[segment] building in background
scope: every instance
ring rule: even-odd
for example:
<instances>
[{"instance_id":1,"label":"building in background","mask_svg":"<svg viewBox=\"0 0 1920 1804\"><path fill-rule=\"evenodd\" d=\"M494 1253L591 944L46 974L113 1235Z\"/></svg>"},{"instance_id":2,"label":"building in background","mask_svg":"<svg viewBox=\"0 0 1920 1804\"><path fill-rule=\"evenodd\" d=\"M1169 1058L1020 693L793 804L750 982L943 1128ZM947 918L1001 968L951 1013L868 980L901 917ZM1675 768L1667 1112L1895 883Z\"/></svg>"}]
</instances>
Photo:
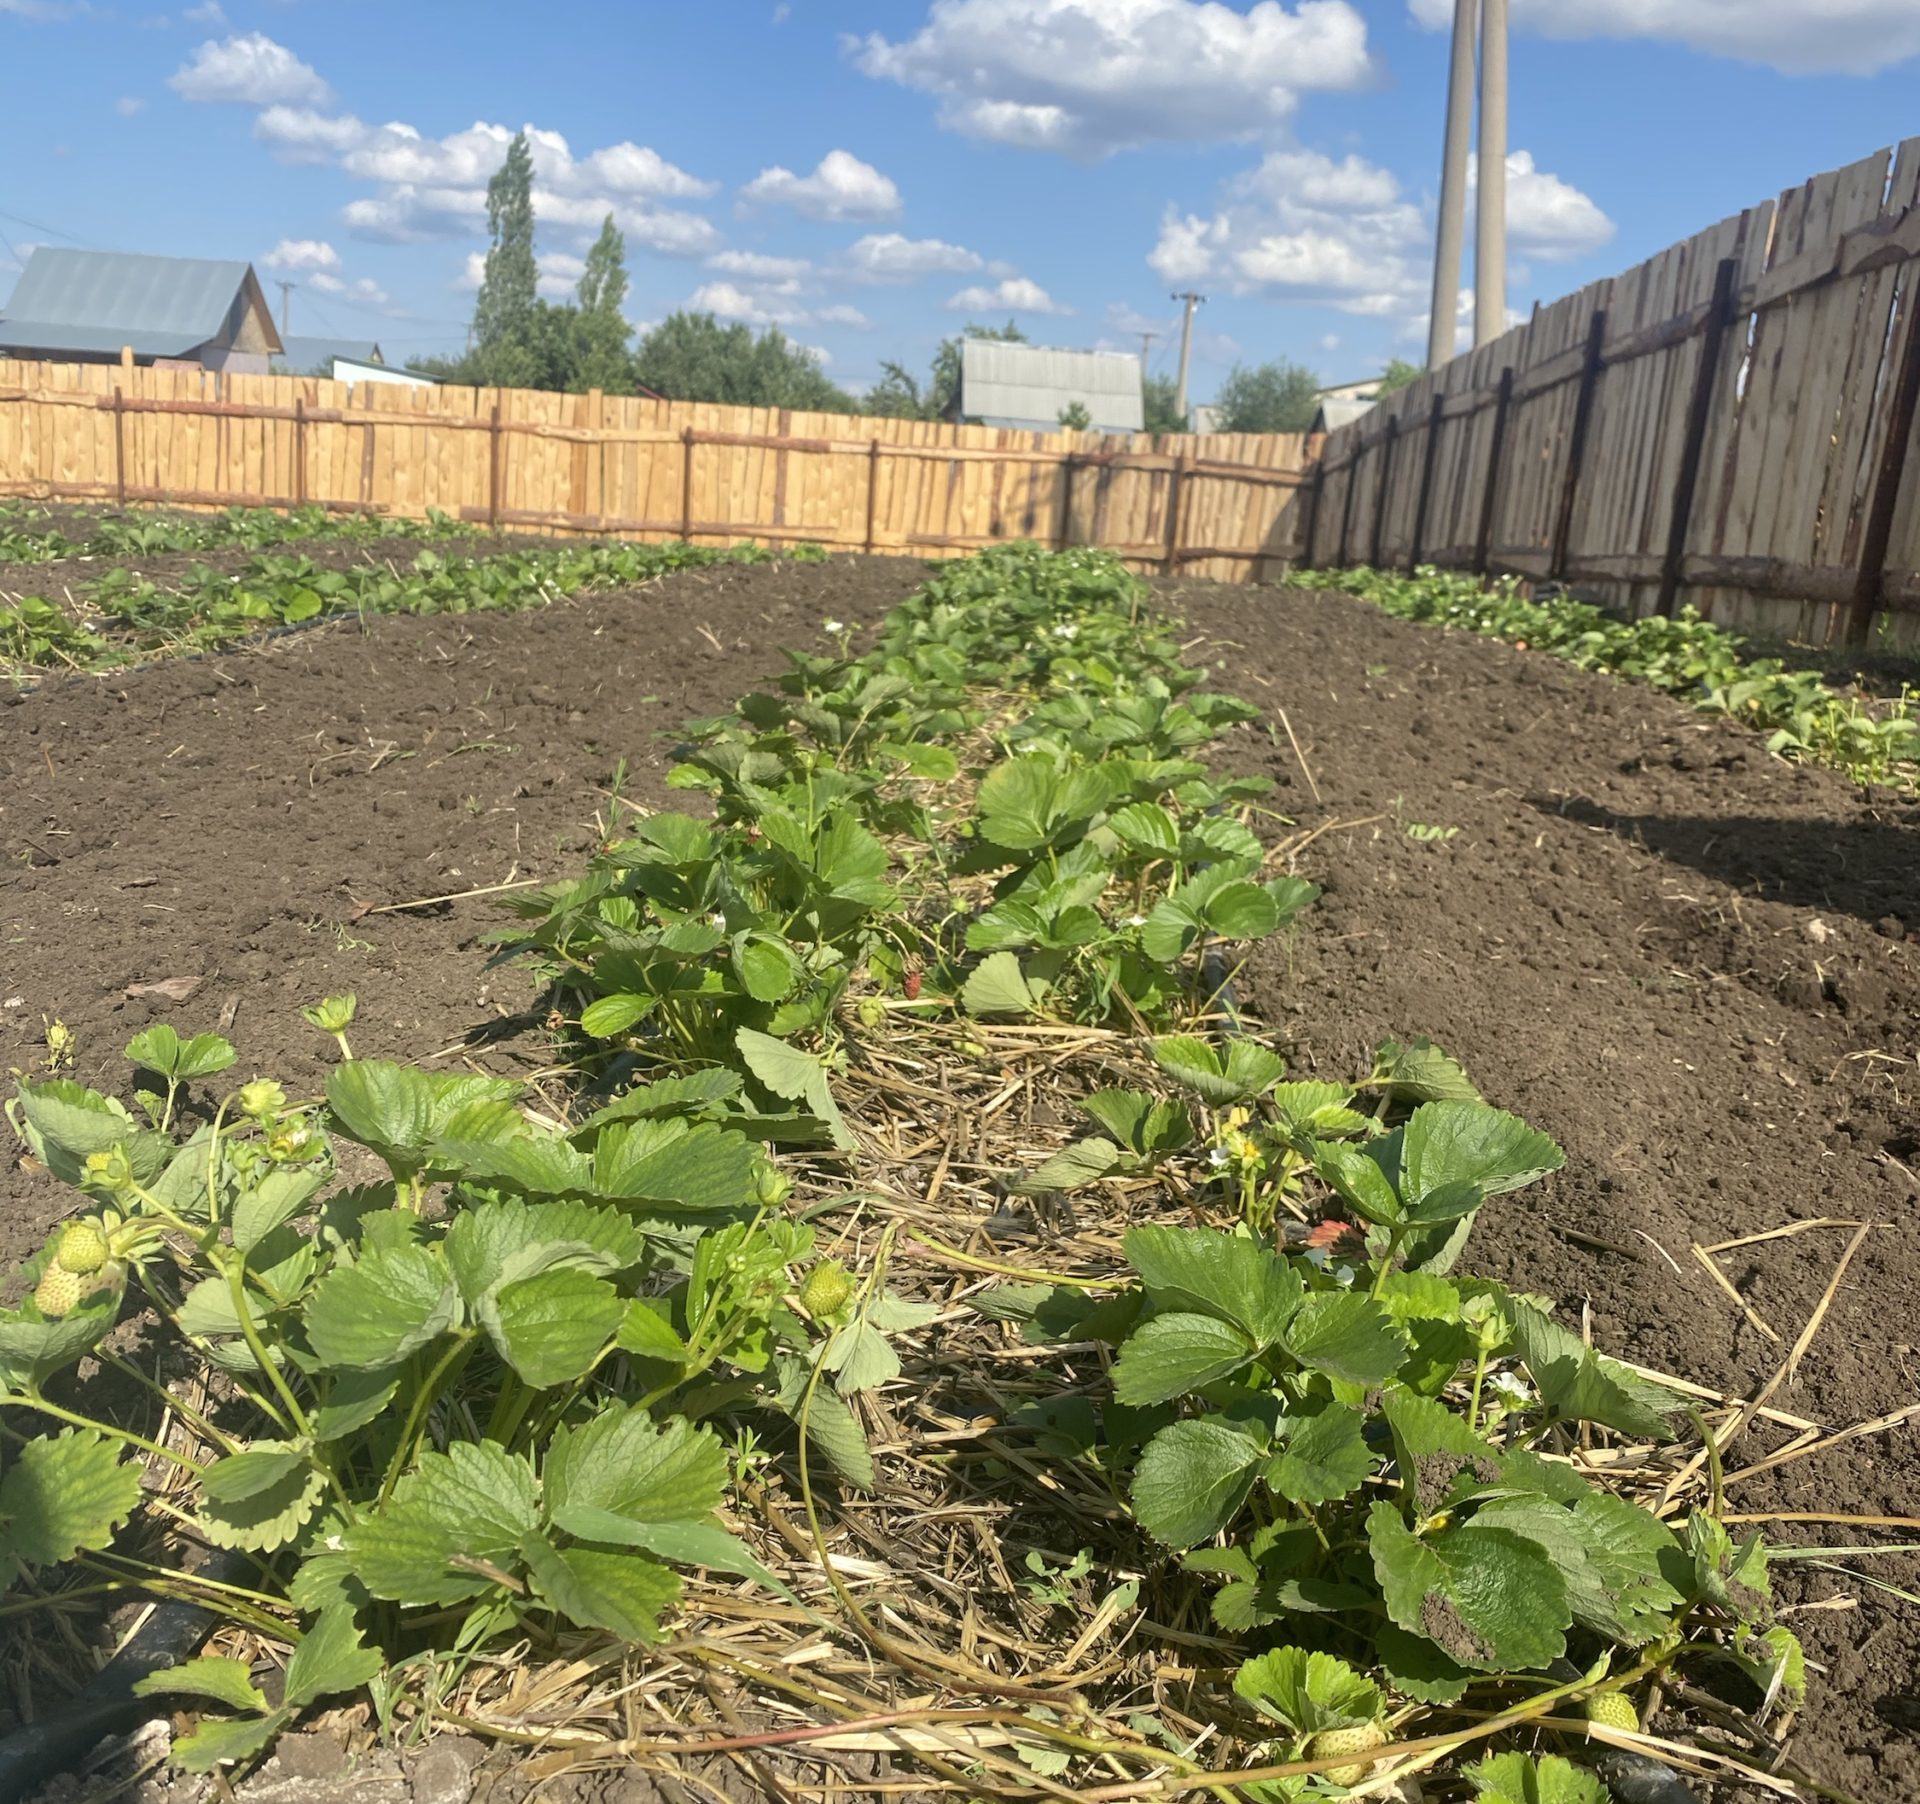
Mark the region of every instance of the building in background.
<instances>
[{"instance_id":1,"label":"building in background","mask_svg":"<svg viewBox=\"0 0 1920 1804\"><path fill-rule=\"evenodd\" d=\"M995 426L1060 430L1060 415L1077 403L1088 414L1091 430L1131 434L1144 428L1141 360L1131 353L1059 350L994 340L968 339L962 344L962 415Z\"/></svg>"},{"instance_id":2,"label":"building in background","mask_svg":"<svg viewBox=\"0 0 1920 1804\"><path fill-rule=\"evenodd\" d=\"M272 373L331 377L333 363L337 358L364 365L384 366L386 362L381 347L374 341L307 335L289 335L284 338L283 350L272 359Z\"/></svg>"},{"instance_id":3,"label":"building in background","mask_svg":"<svg viewBox=\"0 0 1920 1804\"><path fill-rule=\"evenodd\" d=\"M0 315L0 355L63 362L117 362L125 349L140 364L264 374L284 348L256 274L247 262L181 258L41 246L35 249Z\"/></svg>"}]
</instances>

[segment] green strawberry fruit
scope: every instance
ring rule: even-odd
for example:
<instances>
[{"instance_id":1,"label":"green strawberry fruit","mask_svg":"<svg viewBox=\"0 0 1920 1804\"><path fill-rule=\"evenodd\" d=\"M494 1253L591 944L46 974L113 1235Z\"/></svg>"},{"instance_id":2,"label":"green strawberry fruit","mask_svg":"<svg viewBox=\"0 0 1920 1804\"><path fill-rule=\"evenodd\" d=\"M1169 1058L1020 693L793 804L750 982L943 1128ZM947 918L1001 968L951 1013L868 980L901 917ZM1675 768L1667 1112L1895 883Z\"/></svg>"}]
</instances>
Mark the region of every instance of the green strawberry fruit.
<instances>
[{"instance_id":1,"label":"green strawberry fruit","mask_svg":"<svg viewBox=\"0 0 1920 1804\"><path fill-rule=\"evenodd\" d=\"M69 1273L87 1275L99 1271L106 1262L109 1252L108 1244L98 1225L91 1221L81 1220L69 1224L63 1232L57 1245L55 1257L58 1266Z\"/></svg>"},{"instance_id":2,"label":"green strawberry fruit","mask_svg":"<svg viewBox=\"0 0 1920 1804\"><path fill-rule=\"evenodd\" d=\"M1359 1726L1323 1731L1312 1738L1308 1751L1309 1757L1317 1760L1333 1756L1366 1753L1388 1741L1387 1731L1376 1721ZM1321 1776L1339 1785L1353 1785L1367 1777L1375 1763L1370 1760L1362 1760L1354 1763L1326 1769Z\"/></svg>"},{"instance_id":3,"label":"green strawberry fruit","mask_svg":"<svg viewBox=\"0 0 1920 1804\"><path fill-rule=\"evenodd\" d=\"M80 1301L83 1293L82 1275L67 1270L56 1261L47 1266L34 1293L34 1300L42 1315L50 1319L65 1317Z\"/></svg>"},{"instance_id":4,"label":"green strawberry fruit","mask_svg":"<svg viewBox=\"0 0 1920 1804\"><path fill-rule=\"evenodd\" d=\"M815 1265L807 1274L799 1290L800 1300L811 1316L818 1318L830 1317L843 1306L852 1295L854 1287L852 1278L838 1261L828 1260Z\"/></svg>"},{"instance_id":5,"label":"green strawberry fruit","mask_svg":"<svg viewBox=\"0 0 1920 1804\"><path fill-rule=\"evenodd\" d=\"M1584 1712L1588 1720L1611 1728L1636 1733L1641 1730L1640 1718L1634 1705L1624 1692L1615 1690L1592 1694L1584 1702Z\"/></svg>"}]
</instances>

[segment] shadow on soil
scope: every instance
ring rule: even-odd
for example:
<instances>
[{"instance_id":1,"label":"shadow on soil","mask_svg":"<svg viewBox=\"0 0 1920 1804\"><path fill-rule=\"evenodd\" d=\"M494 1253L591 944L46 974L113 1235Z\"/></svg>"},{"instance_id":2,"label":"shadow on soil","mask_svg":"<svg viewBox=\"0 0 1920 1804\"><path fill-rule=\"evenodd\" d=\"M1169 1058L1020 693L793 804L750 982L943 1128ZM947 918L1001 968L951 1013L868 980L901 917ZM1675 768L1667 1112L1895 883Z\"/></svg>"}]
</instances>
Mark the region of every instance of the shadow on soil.
<instances>
[{"instance_id":1,"label":"shadow on soil","mask_svg":"<svg viewBox=\"0 0 1920 1804\"><path fill-rule=\"evenodd\" d=\"M1661 858L1693 867L1735 888L1774 901L1853 916L1876 925L1893 916L1903 929L1920 923L1920 815L1909 809L1910 821L1882 820L1849 823L1756 816L1665 816L1619 813L1582 798L1568 801L1533 795L1528 802L1539 811L1610 831Z\"/></svg>"}]
</instances>

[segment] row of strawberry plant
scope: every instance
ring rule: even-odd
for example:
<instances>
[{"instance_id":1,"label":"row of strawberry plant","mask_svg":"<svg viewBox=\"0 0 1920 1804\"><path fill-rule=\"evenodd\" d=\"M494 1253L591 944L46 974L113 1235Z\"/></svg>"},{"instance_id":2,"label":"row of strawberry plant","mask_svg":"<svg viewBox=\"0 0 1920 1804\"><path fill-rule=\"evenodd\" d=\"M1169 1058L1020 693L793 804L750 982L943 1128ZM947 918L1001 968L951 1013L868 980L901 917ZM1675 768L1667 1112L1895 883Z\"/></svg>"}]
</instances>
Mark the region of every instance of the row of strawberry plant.
<instances>
[{"instance_id":1,"label":"row of strawberry plant","mask_svg":"<svg viewBox=\"0 0 1920 1804\"><path fill-rule=\"evenodd\" d=\"M444 513L432 510L425 521L386 515L333 513L321 506L304 506L283 512L266 508L233 508L211 514L173 514L145 511L95 518L59 514L27 503L0 504L0 563L40 563L76 558L122 557L198 552L227 547L263 548L300 541L375 543L451 536L470 530Z\"/></svg>"},{"instance_id":2,"label":"row of strawberry plant","mask_svg":"<svg viewBox=\"0 0 1920 1804\"><path fill-rule=\"evenodd\" d=\"M578 881L516 904L537 925L517 940L580 1005L584 1032L641 1069L714 1060L767 1091L756 1132L854 1146L833 1099L834 1076L898 1010L1125 1024L1144 1033L1163 1088L1096 1090L1083 1105L1096 1128L1014 1186L1054 1194L1207 1156L1232 1229L1142 1226L1126 1237L1135 1280L1094 1298L1080 1285L1003 1287L976 1302L1040 1343L1114 1345L1113 1392L1091 1457L1124 1480L1140 1528L1215 1581L1218 1626L1283 1644L1244 1661L1235 1689L1285 1739L1267 1753L1355 1782L1371 1765L1339 1758L1383 1745L1419 1711L1499 1679L1511 1701L1574 1695L1602 1722L1638 1729L1630 1695L1681 1664L1725 1660L1766 1682L1800 1683L1798 1647L1766 1618L1764 1550L1700 1514L1672 1527L1558 1459L1571 1426L1668 1441L1679 1400L1582 1344L1536 1299L1451 1274L1481 1205L1559 1168L1560 1149L1479 1097L1458 1067L1430 1047L1389 1048L1361 1086L1285 1082L1282 1060L1261 1044L1174 1031L1212 1006L1201 950L1274 932L1313 895L1299 878L1263 879L1260 841L1240 818L1261 786L1214 776L1192 754L1251 709L1205 692L1136 584L1106 557L1009 549L948 568L892 615L864 654L793 655L780 686L690 730L676 781L712 794L719 824L653 815ZM1306 1209L1361 1225L1303 1254L1284 1231Z\"/></svg>"},{"instance_id":3,"label":"row of strawberry plant","mask_svg":"<svg viewBox=\"0 0 1920 1804\"><path fill-rule=\"evenodd\" d=\"M84 589L72 611L32 595L0 608L0 670L17 677L57 668L97 671L118 668L160 655L215 650L273 628L344 616L459 613L531 607L583 590L636 585L677 569L727 562L765 562L773 555L756 548L700 548L671 542L657 545L605 544L456 556L426 548L404 565L388 559L325 569L304 553L261 553L234 573L198 566L179 579L160 582L124 566L113 567Z\"/></svg>"},{"instance_id":4,"label":"row of strawberry plant","mask_svg":"<svg viewBox=\"0 0 1920 1804\"><path fill-rule=\"evenodd\" d=\"M1904 685L1897 697L1877 698L1836 687L1820 672L1794 669L1777 658L1745 656L1743 639L1683 608L1676 616L1623 621L1595 606L1563 597L1525 599L1512 578L1483 587L1477 578L1425 568L1410 576L1360 567L1352 570L1300 572L1288 579L1296 586L1338 590L1364 598L1402 619L1459 628L1559 657L1580 667L1630 677L1687 700L1699 709L1766 733L1768 751L1784 758L1837 768L1859 783L1913 788L1920 783L1920 691Z\"/></svg>"}]
</instances>

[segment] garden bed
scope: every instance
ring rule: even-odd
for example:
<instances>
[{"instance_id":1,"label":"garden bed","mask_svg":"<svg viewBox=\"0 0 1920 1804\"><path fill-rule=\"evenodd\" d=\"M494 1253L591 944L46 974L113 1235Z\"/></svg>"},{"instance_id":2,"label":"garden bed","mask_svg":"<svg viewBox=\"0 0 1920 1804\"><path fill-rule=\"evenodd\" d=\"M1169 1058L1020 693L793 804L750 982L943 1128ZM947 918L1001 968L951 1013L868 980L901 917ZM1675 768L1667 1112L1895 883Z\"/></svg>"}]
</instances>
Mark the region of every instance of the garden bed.
<instances>
[{"instance_id":1,"label":"garden bed","mask_svg":"<svg viewBox=\"0 0 1920 1804\"><path fill-rule=\"evenodd\" d=\"M1915 1024L1920 1008L1914 805L1865 802L1837 776L1769 761L1754 738L1649 692L1489 642L1409 626L1337 596L1181 585L1169 592L1214 680L1269 712L1227 740L1225 767L1267 770L1299 831L1324 827L1299 862L1328 892L1294 935L1257 952L1240 982L1242 1000L1293 1048L1293 1075L1354 1076L1380 1038L1427 1034L1462 1059L1484 1092L1566 1146L1566 1171L1489 1215L1472 1244L1471 1268L1590 1309L1594 1344L1727 1396L1753 1395L1817 1311L1853 1228L1821 1228L1720 1254L1749 1319L1690 1250L1810 1220L1889 1223L1861 1244L1777 1407L1836 1431L1907 1408L1916 1388L1902 1305L1915 1283ZM685 572L633 593L586 596L533 613L326 627L247 653L48 688L1 708L0 937L7 945L0 1051L9 1066L45 1066L50 1020L72 1031L71 1073L118 1088L121 1045L150 1020L211 1027L237 998L233 1032L250 1064L316 1087L330 1059L298 1009L326 992L358 991L360 1055L421 1058L527 1075L553 1055L530 988L516 969L485 970L482 937L501 921L493 895L375 914L371 909L577 871L614 818L616 765L628 799L661 805L666 746L686 716L717 712L774 665L779 644L820 642L821 621L870 622L920 580L917 564L848 561ZM1920 1794L1911 1724L1920 1612L1855 1578L1817 1569L1785 1579L1816 1674L1794 1757L1842 1792L1870 1801ZM1741 1481L1732 1510L1904 1517L1916 1486L1912 1421ZM44 1179L8 1182L5 1251L20 1257L72 1199ZM1771 1539L1851 1545L1874 1537L1865 1527L1774 1525ZM201 982L184 1003L128 989L184 976ZM1900 1585L1911 1575L1891 1560L1850 1564Z\"/></svg>"}]
</instances>

